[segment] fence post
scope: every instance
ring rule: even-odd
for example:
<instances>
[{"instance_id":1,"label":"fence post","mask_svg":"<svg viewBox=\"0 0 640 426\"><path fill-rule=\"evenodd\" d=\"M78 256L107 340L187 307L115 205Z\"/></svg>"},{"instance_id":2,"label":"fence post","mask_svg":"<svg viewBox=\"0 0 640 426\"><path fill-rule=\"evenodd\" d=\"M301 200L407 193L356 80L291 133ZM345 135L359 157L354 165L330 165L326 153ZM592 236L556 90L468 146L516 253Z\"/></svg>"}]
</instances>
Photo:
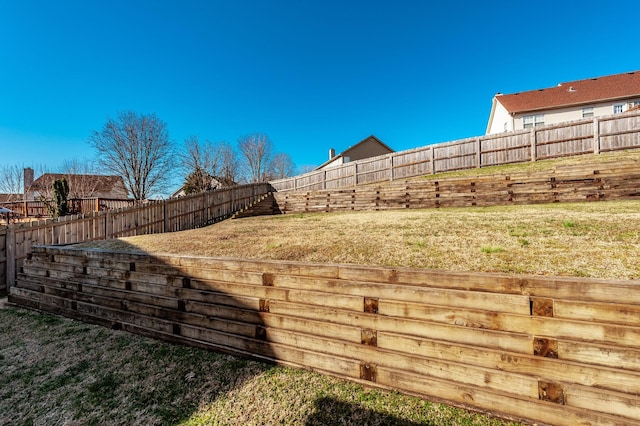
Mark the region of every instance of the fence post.
<instances>
[{"instance_id":1,"label":"fence post","mask_svg":"<svg viewBox=\"0 0 640 426\"><path fill-rule=\"evenodd\" d=\"M481 163L481 141L480 137L477 137L475 141L476 149L476 164L477 168L481 168L482 164Z\"/></svg>"},{"instance_id":2,"label":"fence post","mask_svg":"<svg viewBox=\"0 0 640 426\"><path fill-rule=\"evenodd\" d=\"M390 174L389 172L390 177L390 181L393 181L394 179L394 158L393 153L390 153L389 156L389 160Z\"/></svg>"},{"instance_id":3,"label":"fence post","mask_svg":"<svg viewBox=\"0 0 640 426\"><path fill-rule=\"evenodd\" d=\"M6 241L6 278L8 290L15 286L16 274L16 246L15 231L12 225L8 224L7 228Z\"/></svg>"},{"instance_id":4,"label":"fence post","mask_svg":"<svg viewBox=\"0 0 640 426\"><path fill-rule=\"evenodd\" d=\"M357 162L353 162L352 164L354 180L354 184L357 186L359 182L358 177L358 173Z\"/></svg>"},{"instance_id":5,"label":"fence post","mask_svg":"<svg viewBox=\"0 0 640 426\"><path fill-rule=\"evenodd\" d=\"M202 193L202 207L201 205L202 210L200 218L200 223L196 225L193 226L195 227L204 226L208 221L208 217L206 203L207 205L206 199L207 193L206 191Z\"/></svg>"},{"instance_id":6,"label":"fence post","mask_svg":"<svg viewBox=\"0 0 640 426\"><path fill-rule=\"evenodd\" d=\"M536 132L535 127L532 127L530 132L531 152L531 161L535 163L537 156L536 136Z\"/></svg>"},{"instance_id":7,"label":"fence post","mask_svg":"<svg viewBox=\"0 0 640 426\"><path fill-rule=\"evenodd\" d=\"M594 139L593 144L594 154L600 154L600 136L599 121L598 117L594 117L593 122L593 137Z\"/></svg>"},{"instance_id":8,"label":"fence post","mask_svg":"<svg viewBox=\"0 0 640 426\"><path fill-rule=\"evenodd\" d=\"M168 201L164 199L163 204L163 215L164 227L164 231L165 233L169 232L169 227L168 208Z\"/></svg>"},{"instance_id":9,"label":"fence post","mask_svg":"<svg viewBox=\"0 0 640 426\"><path fill-rule=\"evenodd\" d=\"M433 144L432 146L431 144L430 148L431 166L431 174L435 174L436 170L435 163L435 152Z\"/></svg>"}]
</instances>

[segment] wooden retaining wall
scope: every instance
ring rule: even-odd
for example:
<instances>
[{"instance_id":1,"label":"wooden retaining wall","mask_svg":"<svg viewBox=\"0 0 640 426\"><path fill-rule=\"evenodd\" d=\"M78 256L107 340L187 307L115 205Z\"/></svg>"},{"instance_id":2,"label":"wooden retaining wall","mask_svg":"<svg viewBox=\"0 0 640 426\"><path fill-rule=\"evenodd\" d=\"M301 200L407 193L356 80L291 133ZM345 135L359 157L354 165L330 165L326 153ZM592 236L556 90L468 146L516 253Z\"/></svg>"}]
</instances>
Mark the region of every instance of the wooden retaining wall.
<instances>
[{"instance_id":1,"label":"wooden retaining wall","mask_svg":"<svg viewBox=\"0 0 640 426\"><path fill-rule=\"evenodd\" d=\"M24 264L8 297L11 303L153 337L317 371L364 383L539 424L566 425L627 425L640 423L640 292L635 282L585 279L450 272L325 264L116 253L68 248L37 247Z\"/></svg>"},{"instance_id":2,"label":"wooden retaining wall","mask_svg":"<svg viewBox=\"0 0 640 426\"><path fill-rule=\"evenodd\" d=\"M598 201L626 199L640 199L640 162L636 160L621 160L614 163L591 165L562 166L552 170L536 172L453 178L415 178L402 181L385 182L377 185L365 185L339 189L311 191L283 192L273 193L282 213L325 212L352 210L375 210L417 208L462 207L542 203Z\"/></svg>"},{"instance_id":3,"label":"wooden retaining wall","mask_svg":"<svg viewBox=\"0 0 640 426\"><path fill-rule=\"evenodd\" d=\"M89 213L90 214L65 216L57 219L48 219L15 224L0 228L0 295L15 283L16 273L34 245L59 245L139 235L186 230L208 225L227 218L258 200L268 193L270 186L266 183L260 183L233 187L199 194L155 202L135 207Z\"/></svg>"},{"instance_id":4,"label":"wooden retaining wall","mask_svg":"<svg viewBox=\"0 0 640 426\"><path fill-rule=\"evenodd\" d=\"M602 117L598 117L510 132L480 136L451 142L428 145L413 149L351 162L341 165L271 182L272 186L279 192L336 189L450 171L533 161L592 153L596 154L615 151L640 148L640 111Z\"/></svg>"}]
</instances>

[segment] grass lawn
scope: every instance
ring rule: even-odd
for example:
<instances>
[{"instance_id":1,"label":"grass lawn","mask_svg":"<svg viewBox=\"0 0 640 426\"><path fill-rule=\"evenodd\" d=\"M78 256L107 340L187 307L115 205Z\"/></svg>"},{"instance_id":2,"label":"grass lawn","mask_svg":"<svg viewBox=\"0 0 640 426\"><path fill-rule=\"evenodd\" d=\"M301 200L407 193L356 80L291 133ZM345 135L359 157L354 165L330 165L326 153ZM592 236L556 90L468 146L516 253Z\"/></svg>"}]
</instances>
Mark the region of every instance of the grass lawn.
<instances>
[{"instance_id":1,"label":"grass lawn","mask_svg":"<svg viewBox=\"0 0 640 426\"><path fill-rule=\"evenodd\" d=\"M640 279L640 200L567 204L384 211L297 214L229 220L206 228L167 234L140 236L88 243L81 246L141 252L272 259L317 262L346 263L456 270L627 279Z\"/></svg>"}]
</instances>

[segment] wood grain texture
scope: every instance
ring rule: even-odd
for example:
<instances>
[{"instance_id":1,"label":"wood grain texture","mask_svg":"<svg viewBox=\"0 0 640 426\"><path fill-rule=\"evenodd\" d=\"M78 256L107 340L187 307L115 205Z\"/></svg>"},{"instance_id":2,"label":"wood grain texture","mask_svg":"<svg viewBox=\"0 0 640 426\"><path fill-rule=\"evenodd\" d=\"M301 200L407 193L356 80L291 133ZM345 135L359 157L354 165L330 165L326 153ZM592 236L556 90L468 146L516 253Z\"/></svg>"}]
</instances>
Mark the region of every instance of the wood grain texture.
<instances>
[{"instance_id":1,"label":"wood grain texture","mask_svg":"<svg viewBox=\"0 0 640 426\"><path fill-rule=\"evenodd\" d=\"M640 344L639 305L635 283L620 281L482 274L344 265L325 265L234 259L210 259L187 256L154 256L39 246L27 260L8 296L11 303L170 341L326 373L376 387L392 389L508 417L549 424L634 424L640 421Z\"/></svg>"}]
</instances>

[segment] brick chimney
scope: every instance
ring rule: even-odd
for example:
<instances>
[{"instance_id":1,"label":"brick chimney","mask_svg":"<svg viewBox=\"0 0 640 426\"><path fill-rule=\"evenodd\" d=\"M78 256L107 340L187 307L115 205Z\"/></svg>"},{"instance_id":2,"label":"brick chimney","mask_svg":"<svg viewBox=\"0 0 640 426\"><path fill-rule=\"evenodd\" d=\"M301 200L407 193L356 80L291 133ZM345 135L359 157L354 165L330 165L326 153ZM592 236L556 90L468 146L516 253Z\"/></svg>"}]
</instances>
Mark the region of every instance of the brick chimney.
<instances>
[{"instance_id":1,"label":"brick chimney","mask_svg":"<svg viewBox=\"0 0 640 426\"><path fill-rule=\"evenodd\" d=\"M333 158L334 156L335 158L335 150L334 148L330 148L329 151L329 160Z\"/></svg>"},{"instance_id":2,"label":"brick chimney","mask_svg":"<svg viewBox=\"0 0 640 426\"><path fill-rule=\"evenodd\" d=\"M34 171L32 168L28 167L24 169L24 179L23 184L24 200L28 199L27 198L27 193L32 185L34 180Z\"/></svg>"}]
</instances>

